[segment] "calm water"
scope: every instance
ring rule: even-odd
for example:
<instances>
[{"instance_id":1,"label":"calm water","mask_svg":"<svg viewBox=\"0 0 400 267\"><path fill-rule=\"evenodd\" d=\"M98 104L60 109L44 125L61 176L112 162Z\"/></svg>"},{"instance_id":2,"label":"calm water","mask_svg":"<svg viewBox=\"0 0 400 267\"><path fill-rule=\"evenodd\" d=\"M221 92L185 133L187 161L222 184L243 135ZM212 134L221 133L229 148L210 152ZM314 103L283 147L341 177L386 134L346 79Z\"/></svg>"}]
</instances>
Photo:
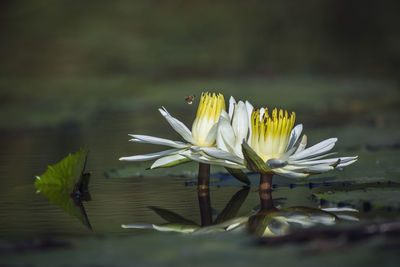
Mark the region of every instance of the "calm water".
<instances>
[{"instance_id":1,"label":"calm water","mask_svg":"<svg viewBox=\"0 0 400 267\"><path fill-rule=\"evenodd\" d=\"M91 124L79 129L41 130L5 134L1 135L0 174L1 187L0 226L0 238L29 238L39 236L67 236L109 234L128 235L145 233L149 231L122 229L121 224L137 223L146 224L161 224L166 221L147 207L154 206L170 210L188 219L200 223L199 205L195 183L196 163L159 171L146 171L147 164L139 165L129 178L106 178L105 173L132 165L119 162L117 157L155 151L162 148L129 143L127 133L145 133L174 138L178 138L160 116L153 116L153 121L143 120L140 114L121 113L115 114L98 114ZM280 207L303 206L317 209L321 202L312 197L313 193L329 191L327 186L309 186L310 181L314 183L346 181L353 183L371 183L389 181L398 181L400 170L396 163L400 155L396 145L396 140L384 140L375 147L369 148L372 138L360 139L345 127L311 129L307 132L311 143L320 138L339 136L343 142L339 141L336 151L344 155L360 155L360 161L342 172L332 172L304 182L276 177L273 182L278 186L272 194ZM90 150L86 170L91 172L90 192L93 200L84 203L93 231L84 226L78 219L69 215L57 206L51 204L42 194L35 194L34 177L43 173L48 165L56 163L70 152L74 152L84 145L88 145ZM221 212L234 194L241 189L240 184L231 179L219 179L226 176L217 173L224 169L213 168L214 184L211 189L211 204L214 218ZM363 212L363 205L350 197L348 201L340 200L351 204L361 212L356 216L362 220L379 220L398 217L399 200L398 191L394 191L392 200L372 199L373 203L387 208ZM260 204L257 187L253 186L236 216L246 216ZM374 128L370 130L385 136L397 135L398 128L389 132ZM253 185L257 185L257 177L252 177ZM323 207L331 206L336 203L325 203ZM358 131L362 132L364 126L360 126Z\"/></svg>"}]
</instances>

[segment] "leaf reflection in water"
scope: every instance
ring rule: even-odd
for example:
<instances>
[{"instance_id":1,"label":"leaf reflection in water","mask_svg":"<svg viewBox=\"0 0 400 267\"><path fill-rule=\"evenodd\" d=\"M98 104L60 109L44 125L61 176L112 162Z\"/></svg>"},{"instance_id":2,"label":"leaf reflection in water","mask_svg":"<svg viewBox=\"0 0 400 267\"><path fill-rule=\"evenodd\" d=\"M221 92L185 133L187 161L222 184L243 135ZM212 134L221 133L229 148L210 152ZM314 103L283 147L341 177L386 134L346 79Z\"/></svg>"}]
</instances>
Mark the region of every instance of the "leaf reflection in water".
<instances>
[{"instance_id":1,"label":"leaf reflection in water","mask_svg":"<svg viewBox=\"0 0 400 267\"><path fill-rule=\"evenodd\" d=\"M69 214L77 218L91 230L92 228L85 210L82 201L90 201L91 197L88 190L88 186L90 178L90 174L84 172L88 151L88 147L80 148L80 151L74 154L70 154L56 164L49 166L45 173L36 177L35 184L38 194L39 192L47 197L50 203L57 205Z\"/></svg>"}]
</instances>

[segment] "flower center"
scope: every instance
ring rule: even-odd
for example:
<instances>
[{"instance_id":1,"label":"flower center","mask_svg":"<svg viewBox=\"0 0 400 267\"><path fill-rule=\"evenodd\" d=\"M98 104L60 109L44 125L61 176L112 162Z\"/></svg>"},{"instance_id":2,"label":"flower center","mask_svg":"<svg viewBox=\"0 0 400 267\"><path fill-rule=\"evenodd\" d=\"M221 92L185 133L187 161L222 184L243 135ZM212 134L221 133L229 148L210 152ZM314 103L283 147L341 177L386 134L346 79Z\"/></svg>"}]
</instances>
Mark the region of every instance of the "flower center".
<instances>
[{"instance_id":1,"label":"flower center","mask_svg":"<svg viewBox=\"0 0 400 267\"><path fill-rule=\"evenodd\" d=\"M287 111L280 109L279 112L276 108L272 111L272 115L269 116L267 107L260 109L254 109L251 115L251 126L252 132L251 134L250 145L261 158L266 161L272 158L280 158L285 151L289 140L290 134L295 122L295 114L293 111L289 116Z\"/></svg>"},{"instance_id":2,"label":"flower center","mask_svg":"<svg viewBox=\"0 0 400 267\"><path fill-rule=\"evenodd\" d=\"M212 127L217 123L222 110L225 110L225 101L223 95L218 93L219 94L205 92L207 93L202 93L197 112L197 114L192 126L192 136L198 141L200 146L212 146L215 142L215 137L207 140L207 137Z\"/></svg>"}]
</instances>

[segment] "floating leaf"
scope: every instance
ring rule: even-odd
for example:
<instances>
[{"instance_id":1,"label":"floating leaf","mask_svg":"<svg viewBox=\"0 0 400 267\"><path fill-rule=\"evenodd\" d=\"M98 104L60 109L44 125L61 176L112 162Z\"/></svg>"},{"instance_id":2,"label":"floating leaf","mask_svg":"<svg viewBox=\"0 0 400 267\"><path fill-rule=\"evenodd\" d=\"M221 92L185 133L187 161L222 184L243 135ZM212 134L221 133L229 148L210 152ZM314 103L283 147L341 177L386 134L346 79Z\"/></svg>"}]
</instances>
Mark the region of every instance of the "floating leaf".
<instances>
[{"instance_id":1,"label":"floating leaf","mask_svg":"<svg viewBox=\"0 0 400 267\"><path fill-rule=\"evenodd\" d=\"M83 223L85 225L91 229L91 226L81 201L81 199L90 200L90 196L88 193L89 174L84 174L83 172L85 167L88 150L85 146L78 152L74 154L70 154L59 162L53 165L49 166L45 173L36 177L35 186L37 190L47 197L50 202L59 206L65 211L71 215L80 219Z\"/></svg>"}]
</instances>

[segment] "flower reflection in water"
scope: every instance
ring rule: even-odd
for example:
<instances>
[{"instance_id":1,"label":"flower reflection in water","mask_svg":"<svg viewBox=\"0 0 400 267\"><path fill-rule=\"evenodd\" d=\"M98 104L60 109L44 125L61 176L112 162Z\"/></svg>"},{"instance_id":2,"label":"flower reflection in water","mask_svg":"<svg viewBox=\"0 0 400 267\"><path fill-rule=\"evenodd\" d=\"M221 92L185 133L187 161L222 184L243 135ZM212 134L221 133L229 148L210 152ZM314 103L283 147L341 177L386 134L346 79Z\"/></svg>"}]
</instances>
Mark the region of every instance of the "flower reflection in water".
<instances>
[{"instance_id":1,"label":"flower reflection in water","mask_svg":"<svg viewBox=\"0 0 400 267\"><path fill-rule=\"evenodd\" d=\"M166 209L155 207L148 207L168 222L163 224L132 224L122 225L122 228L145 229L153 229L158 231L188 233L196 234L238 230L239 228L243 229L249 217L237 217L238 212L248 195L249 191L249 187L244 187L235 193L225 207L213 221L212 215L213 213L211 205L209 190L199 190L198 193L199 206L201 219L201 223L199 224L191 220L185 218L173 212Z\"/></svg>"},{"instance_id":2,"label":"flower reflection in water","mask_svg":"<svg viewBox=\"0 0 400 267\"><path fill-rule=\"evenodd\" d=\"M261 209L254 215L249 217L247 228L250 233L257 236L273 236L284 235L297 230L310 227L317 225L333 225L341 220L358 221L358 218L345 213L351 213L358 212L357 210L350 208L335 208L319 209L307 207L301 207L301 206L278 209L273 206L271 196L271 192L266 192L260 193L261 201Z\"/></svg>"},{"instance_id":3,"label":"flower reflection in water","mask_svg":"<svg viewBox=\"0 0 400 267\"><path fill-rule=\"evenodd\" d=\"M269 236L280 236L288 234L294 231L318 225L323 225L328 226L333 225L342 220L351 221L358 221L357 217L353 216L358 210L350 208L331 208L321 209L297 206L280 209L275 207L272 197L271 190L264 190L259 192L260 200L260 207L258 211L254 210L250 211L247 216L237 217L237 213L248 195L249 188L243 188L236 193L215 220L212 219L212 212L209 191L199 191L198 195L201 220L201 225L195 222L187 219L171 211L156 207L148 207L168 222L164 224L134 224L122 225L123 228L146 229L152 229L165 232L175 232L196 234L200 234L231 231L243 231L247 230L250 234L260 237Z\"/></svg>"}]
</instances>

